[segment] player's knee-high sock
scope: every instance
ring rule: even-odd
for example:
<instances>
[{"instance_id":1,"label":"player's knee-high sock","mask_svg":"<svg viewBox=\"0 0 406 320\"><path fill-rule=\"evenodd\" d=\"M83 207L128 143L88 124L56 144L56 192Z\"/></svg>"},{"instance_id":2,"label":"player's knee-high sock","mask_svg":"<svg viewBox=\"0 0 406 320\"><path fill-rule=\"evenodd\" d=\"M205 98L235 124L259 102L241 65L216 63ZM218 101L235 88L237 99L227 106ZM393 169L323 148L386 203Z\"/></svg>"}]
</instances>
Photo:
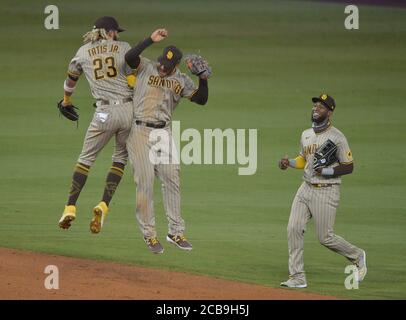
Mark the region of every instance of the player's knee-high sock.
<instances>
[{"instance_id":1,"label":"player's knee-high sock","mask_svg":"<svg viewBox=\"0 0 406 320\"><path fill-rule=\"evenodd\" d=\"M106 204L108 206L117 188L118 184L119 184L124 173L124 169L125 165L121 163L115 162L113 162L112 166L109 171L107 176L106 181L103 197L102 199Z\"/></svg>"},{"instance_id":2,"label":"player's knee-high sock","mask_svg":"<svg viewBox=\"0 0 406 320\"><path fill-rule=\"evenodd\" d=\"M72 179L72 184L70 189L68 202L67 205L76 205L76 203L82 189L86 182L90 168L89 166L79 163L77 163L75 167Z\"/></svg>"}]
</instances>

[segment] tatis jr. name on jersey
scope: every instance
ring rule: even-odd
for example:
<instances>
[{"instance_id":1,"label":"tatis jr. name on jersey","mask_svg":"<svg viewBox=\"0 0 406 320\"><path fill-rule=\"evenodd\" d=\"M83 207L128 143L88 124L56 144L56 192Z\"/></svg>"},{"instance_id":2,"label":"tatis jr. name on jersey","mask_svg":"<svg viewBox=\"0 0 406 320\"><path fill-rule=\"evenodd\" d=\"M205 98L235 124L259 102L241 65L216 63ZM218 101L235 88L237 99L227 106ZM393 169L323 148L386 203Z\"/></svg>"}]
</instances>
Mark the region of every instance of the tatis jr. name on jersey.
<instances>
[{"instance_id":1,"label":"tatis jr. name on jersey","mask_svg":"<svg viewBox=\"0 0 406 320\"><path fill-rule=\"evenodd\" d=\"M109 46L106 44L102 45L99 45L90 49L88 49L88 53L90 57L94 56L98 54L107 53L119 53L119 46L115 44L112 44Z\"/></svg>"},{"instance_id":2,"label":"tatis jr. name on jersey","mask_svg":"<svg viewBox=\"0 0 406 320\"><path fill-rule=\"evenodd\" d=\"M165 79L158 76L150 75L149 79L147 84L154 87L158 87L167 88L171 90L176 94L180 94L183 88L182 87L178 81Z\"/></svg>"}]
</instances>

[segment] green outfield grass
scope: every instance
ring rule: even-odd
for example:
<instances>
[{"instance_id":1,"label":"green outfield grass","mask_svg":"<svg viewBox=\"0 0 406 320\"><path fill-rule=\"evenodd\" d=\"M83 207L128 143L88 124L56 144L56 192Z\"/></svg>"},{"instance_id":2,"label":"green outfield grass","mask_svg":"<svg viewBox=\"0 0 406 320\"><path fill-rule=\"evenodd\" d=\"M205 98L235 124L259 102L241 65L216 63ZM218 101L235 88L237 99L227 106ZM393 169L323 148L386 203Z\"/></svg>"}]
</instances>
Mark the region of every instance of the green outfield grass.
<instances>
[{"instance_id":1,"label":"green outfield grass","mask_svg":"<svg viewBox=\"0 0 406 320\"><path fill-rule=\"evenodd\" d=\"M360 6L360 31L344 30L344 5L296 1L129 1L106 2L102 6L100 1L53 1L60 9L60 30L46 30L43 26L45 1L2 1L1 22L6 26L0 46L1 63L0 188L0 246L101 260L108 260L237 280L274 287L287 277L287 250L286 229L291 202L301 181L301 171L283 172L277 168L277 160L287 152L291 157L298 153L300 133L309 126L311 97L325 91L337 100L334 124L347 135L355 160L355 172L344 179L335 232L367 251L369 272L359 290L346 290L344 286L346 260L319 245L311 222L309 226L305 244L305 260L309 287L306 291L353 299L406 299L406 283L406 187L405 154L406 9ZM112 143L105 149L94 166L78 204L78 217L70 231L59 230L57 223L66 200L71 174L93 111L91 95L85 79L81 79L73 100L80 108L80 129L57 116L56 101L62 97L62 86L68 62L81 44L81 35L88 31L97 17L106 14L115 16L128 31L122 34L122 39L134 44L162 25L171 32L167 40L148 49L144 55L155 59L165 45L176 44L185 52L200 50L213 66L214 74L209 84L210 96L207 106L202 108L187 101L182 102L175 113L183 128L258 128L258 170L254 176L237 176L237 165L203 165L183 166L181 171L183 216L187 224L187 235L195 247L191 253L182 252L163 241L167 229L158 182L155 197L158 234L166 249L163 255L152 255L146 248L135 220L135 191L131 170L127 171L111 205L111 213L101 235L93 236L88 229L91 209L100 199L112 151Z\"/></svg>"}]
</instances>

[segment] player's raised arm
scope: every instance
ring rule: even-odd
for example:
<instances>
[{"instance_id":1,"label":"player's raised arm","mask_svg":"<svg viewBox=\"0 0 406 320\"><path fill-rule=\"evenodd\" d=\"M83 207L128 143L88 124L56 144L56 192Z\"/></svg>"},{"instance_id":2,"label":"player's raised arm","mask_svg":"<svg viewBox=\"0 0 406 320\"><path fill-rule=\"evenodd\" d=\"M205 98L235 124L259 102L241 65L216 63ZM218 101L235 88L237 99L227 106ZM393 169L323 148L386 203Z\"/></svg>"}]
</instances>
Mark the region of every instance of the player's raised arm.
<instances>
[{"instance_id":1,"label":"player's raised arm","mask_svg":"<svg viewBox=\"0 0 406 320\"><path fill-rule=\"evenodd\" d=\"M188 54L185 59L186 65L192 74L199 77L199 85L198 89L194 92L190 98L191 101L196 103L200 105L206 105L208 98L208 78L212 75L212 70L208 63L204 58L199 55L195 54Z\"/></svg>"},{"instance_id":2,"label":"player's raised arm","mask_svg":"<svg viewBox=\"0 0 406 320\"><path fill-rule=\"evenodd\" d=\"M137 69L140 63L140 54L149 46L155 42L159 42L166 38L168 36L168 32L165 28L161 28L156 30L151 34L151 36L141 41L135 46L128 51L125 56L125 59L127 63L131 68L136 69Z\"/></svg>"},{"instance_id":3,"label":"player's raised arm","mask_svg":"<svg viewBox=\"0 0 406 320\"><path fill-rule=\"evenodd\" d=\"M207 103L208 99L208 83L207 79L205 79L199 78L199 85L198 89L193 95L190 100L200 105L204 105Z\"/></svg>"}]
</instances>

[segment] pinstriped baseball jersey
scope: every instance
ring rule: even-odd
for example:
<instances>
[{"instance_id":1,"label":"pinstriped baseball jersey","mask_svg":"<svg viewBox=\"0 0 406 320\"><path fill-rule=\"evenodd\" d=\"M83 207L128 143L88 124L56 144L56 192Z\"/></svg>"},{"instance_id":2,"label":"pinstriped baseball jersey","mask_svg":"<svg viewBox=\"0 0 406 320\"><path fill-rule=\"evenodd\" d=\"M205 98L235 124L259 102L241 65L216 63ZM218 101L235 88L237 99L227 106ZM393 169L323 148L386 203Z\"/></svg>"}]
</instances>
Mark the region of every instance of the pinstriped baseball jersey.
<instances>
[{"instance_id":1,"label":"pinstriped baseball jersey","mask_svg":"<svg viewBox=\"0 0 406 320\"><path fill-rule=\"evenodd\" d=\"M323 143L329 139L337 145L337 156L339 163L332 164L331 167L335 167L341 163L347 164L353 162L352 154L346 138L342 132L333 126L331 126L321 133L315 133L313 128L307 129L302 133L300 147L301 148L300 153L306 160L306 165L304 169L304 175L303 177L304 181L311 183L330 183L341 184L341 176L331 178L327 178L322 176L316 176L313 166L314 153Z\"/></svg>"},{"instance_id":2,"label":"pinstriped baseball jersey","mask_svg":"<svg viewBox=\"0 0 406 320\"><path fill-rule=\"evenodd\" d=\"M193 81L185 74L180 71L177 67L172 75L165 77L160 77L158 71L158 63L150 61L149 59L142 57L140 63L136 70L137 78L137 85L134 94L134 114L136 119L149 122L163 121L168 122L171 120L173 112L182 97L189 98L196 92L197 88Z\"/></svg>"},{"instance_id":3,"label":"pinstriped baseball jersey","mask_svg":"<svg viewBox=\"0 0 406 320\"><path fill-rule=\"evenodd\" d=\"M71 61L68 68L68 74L72 75L77 77L84 73L89 83L92 95L97 100L112 100L132 97L132 89L128 87L127 82L126 75L131 74L132 71L125 61L125 53L130 49L130 45L126 42L113 40L112 39L106 40L102 39L94 42L90 42L81 46Z\"/></svg>"}]
</instances>

